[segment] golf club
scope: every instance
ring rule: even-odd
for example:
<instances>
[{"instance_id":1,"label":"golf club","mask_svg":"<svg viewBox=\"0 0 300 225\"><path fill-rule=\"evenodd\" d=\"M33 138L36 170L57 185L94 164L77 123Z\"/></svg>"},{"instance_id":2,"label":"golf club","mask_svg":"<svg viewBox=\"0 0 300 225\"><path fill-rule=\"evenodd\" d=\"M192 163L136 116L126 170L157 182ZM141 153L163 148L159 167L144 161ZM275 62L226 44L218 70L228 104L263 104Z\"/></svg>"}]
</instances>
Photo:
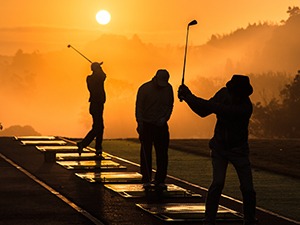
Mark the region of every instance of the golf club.
<instances>
[{"instance_id":1,"label":"golf club","mask_svg":"<svg viewBox=\"0 0 300 225\"><path fill-rule=\"evenodd\" d=\"M70 44L66 47L71 48L74 50L87 60L91 63L93 63L93 62L80 52L71 45ZM102 62L98 63L101 65L104 63Z\"/></svg>"},{"instance_id":2,"label":"golf club","mask_svg":"<svg viewBox=\"0 0 300 225\"><path fill-rule=\"evenodd\" d=\"M186 40L185 49L184 60L183 71L182 80L182 84L184 84L184 80L185 70L186 61L187 51L188 41L189 27L197 24L197 21L195 20L193 20L188 24L187 29Z\"/></svg>"},{"instance_id":3,"label":"golf club","mask_svg":"<svg viewBox=\"0 0 300 225\"><path fill-rule=\"evenodd\" d=\"M140 140L141 144L141 152L142 150L141 154L143 157L143 159L145 163L144 166L145 164L145 168L147 172L147 175L151 182L152 172L152 165L148 165L146 153L144 146L144 144L142 140Z\"/></svg>"}]
</instances>

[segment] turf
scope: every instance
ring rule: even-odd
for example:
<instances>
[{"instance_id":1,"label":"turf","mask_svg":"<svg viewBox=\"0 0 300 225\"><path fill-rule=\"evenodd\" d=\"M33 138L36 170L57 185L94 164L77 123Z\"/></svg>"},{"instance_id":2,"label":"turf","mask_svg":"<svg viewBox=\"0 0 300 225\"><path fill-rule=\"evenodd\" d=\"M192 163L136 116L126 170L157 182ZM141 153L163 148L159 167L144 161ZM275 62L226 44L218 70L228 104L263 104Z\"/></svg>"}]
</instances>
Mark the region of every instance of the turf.
<instances>
[{"instance_id":1,"label":"turf","mask_svg":"<svg viewBox=\"0 0 300 225\"><path fill-rule=\"evenodd\" d=\"M300 206L300 191L299 172L299 145L300 141L290 140L285 144L283 140L250 140L251 152L251 160L254 167L253 172L254 182L257 195L257 206L298 221L300 220L299 210ZM208 188L211 181L211 164L209 156L209 150L207 146L208 140L171 140L169 152L169 159L168 174L172 175L177 177L202 186ZM105 151L111 154L139 163L139 152L140 146L138 140L134 139L126 139L122 140L104 140L103 146ZM226 182L223 193L227 195L241 200L241 195L239 189L239 182L235 170L230 164L227 173ZM154 161L155 162L155 154L153 153ZM153 163L153 168L155 168L155 163ZM288 171L281 171L286 169Z\"/></svg>"},{"instance_id":2,"label":"turf","mask_svg":"<svg viewBox=\"0 0 300 225\"><path fill-rule=\"evenodd\" d=\"M299 164L300 156L300 140L271 140L265 139L261 140L255 139L249 140L250 152L250 157L253 167L276 173L293 177L300 178L300 168ZM177 150L195 154L205 156L209 156L210 152L208 145L209 140L205 139L178 139L176 140L171 140L169 147Z\"/></svg>"}]
</instances>

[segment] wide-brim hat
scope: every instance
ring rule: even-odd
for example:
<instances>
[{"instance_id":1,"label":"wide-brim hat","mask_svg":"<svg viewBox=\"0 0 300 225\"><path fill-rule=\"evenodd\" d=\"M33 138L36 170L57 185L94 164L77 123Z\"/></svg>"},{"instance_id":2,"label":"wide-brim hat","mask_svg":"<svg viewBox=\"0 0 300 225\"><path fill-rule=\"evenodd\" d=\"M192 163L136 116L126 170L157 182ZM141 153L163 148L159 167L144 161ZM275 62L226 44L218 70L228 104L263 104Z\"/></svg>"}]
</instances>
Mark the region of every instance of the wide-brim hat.
<instances>
[{"instance_id":1,"label":"wide-brim hat","mask_svg":"<svg viewBox=\"0 0 300 225\"><path fill-rule=\"evenodd\" d=\"M249 96L253 93L253 89L250 83L250 80L248 76L236 74L232 76L231 80L226 83L226 87L228 88L229 92L235 95L242 96Z\"/></svg>"},{"instance_id":2,"label":"wide-brim hat","mask_svg":"<svg viewBox=\"0 0 300 225\"><path fill-rule=\"evenodd\" d=\"M157 84L162 87L164 87L168 85L168 81L170 76L168 71L164 69L159 69L156 73L156 75L155 76L157 80Z\"/></svg>"}]
</instances>

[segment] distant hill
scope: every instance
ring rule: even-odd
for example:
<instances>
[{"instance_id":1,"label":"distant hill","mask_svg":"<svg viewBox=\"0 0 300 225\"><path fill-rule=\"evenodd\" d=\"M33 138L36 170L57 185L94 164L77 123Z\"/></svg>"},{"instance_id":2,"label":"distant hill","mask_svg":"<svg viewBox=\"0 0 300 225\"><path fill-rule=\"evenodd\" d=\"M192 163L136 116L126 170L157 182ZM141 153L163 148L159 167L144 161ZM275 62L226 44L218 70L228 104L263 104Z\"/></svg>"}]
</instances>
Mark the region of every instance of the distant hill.
<instances>
[{"instance_id":1,"label":"distant hill","mask_svg":"<svg viewBox=\"0 0 300 225\"><path fill-rule=\"evenodd\" d=\"M32 127L27 125L27 126L14 125L7 128L2 131L0 131L0 136L37 136L42 135L36 131Z\"/></svg>"},{"instance_id":2,"label":"distant hill","mask_svg":"<svg viewBox=\"0 0 300 225\"><path fill-rule=\"evenodd\" d=\"M212 35L211 39L205 44L201 46L195 46L189 57L192 62L191 64L198 65L199 68L204 68L202 72L210 71L223 76L229 76L229 74L240 72L249 74L250 73L262 73L271 71L276 72L281 72L296 73L300 66L299 62L300 52L300 14L294 14L280 24L261 23L255 24L250 24L245 28L240 28L230 34L220 35Z\"/></svg>"}]
</instances>

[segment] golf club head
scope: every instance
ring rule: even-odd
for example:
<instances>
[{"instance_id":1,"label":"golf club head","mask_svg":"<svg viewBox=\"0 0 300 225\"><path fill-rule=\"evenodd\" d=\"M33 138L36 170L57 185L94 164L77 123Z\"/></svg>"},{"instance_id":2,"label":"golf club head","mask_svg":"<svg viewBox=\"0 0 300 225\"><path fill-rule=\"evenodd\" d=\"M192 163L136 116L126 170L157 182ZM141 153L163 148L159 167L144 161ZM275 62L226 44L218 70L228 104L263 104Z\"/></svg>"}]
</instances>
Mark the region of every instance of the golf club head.
<instances>
[{"instance_id":1,"label":"golf club head","mask_svg":"<svg viewBox=\"0 0 300 225\"><path fill-rule=\"evenodd\" d=\"M194 20L192 21L187 25L189 26L196 25L198 23L196 22L198 21Z\"/></svg>"}]
</instances>

